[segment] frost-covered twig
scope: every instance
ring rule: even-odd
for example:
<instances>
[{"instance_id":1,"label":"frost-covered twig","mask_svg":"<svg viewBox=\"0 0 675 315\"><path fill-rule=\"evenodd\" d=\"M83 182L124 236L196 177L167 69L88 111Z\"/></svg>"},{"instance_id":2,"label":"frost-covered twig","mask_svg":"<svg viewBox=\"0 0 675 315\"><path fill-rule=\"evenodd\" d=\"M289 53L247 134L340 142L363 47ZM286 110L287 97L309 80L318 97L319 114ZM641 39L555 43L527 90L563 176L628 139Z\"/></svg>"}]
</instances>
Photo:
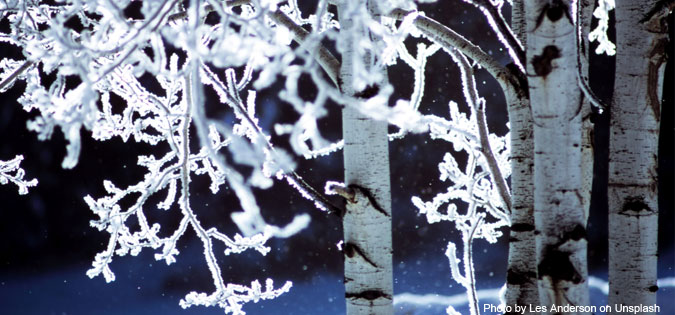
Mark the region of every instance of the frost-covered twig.
<instances>
[{"instance_id":1,"label":"frost-covered twig","mask_svg":"<svg viewBox=\"0 0 675 315\"><path fill-rule=\"evenodd\" d=\"M277 151L263 131L241 102L239 95L239 91L233 83L227 86L221 82L209 68L207 65L202 65L202 69L207 81L221 96L221 99L233 108L238 115L240 115L247 124L247 128L256 135L256 139L262 139L268 151L268 154L274 157L279 155ZM314 201L316 206L322 210L326 210L332 213L343 213L342 207L336 205L315 189L309 184L291 168L281 167L278 176L286 177L286 181L308 199ZM281 160L275 162L282 165ZM230 75L234 73L229 71Z\"/></svg>"},{"instance_id":2,"label":"frost-covered twig","mask_svg":"<svg viewBox=\"0 0 675 315\"><path fill-rule=\"evenodd\" d=\"M508 212L511 212L512 206L510 192L504 176L502 174L499 163L496 159L490 144L488 127L485 117L485 100L479 96L477 91L473 68L464 55L456 51L448 51L460 69L463 89L465 99L476 116L476 121L480 142L480 151L486 159L488 168L497 187Z\"/></svg>"},{"instance_id":3,"label":"frost-covered twig","mask_svg":"<svg viewBox=\"0 0 675 315\"><path fill-rule=\"evenodd\" d=\"M575 26L577 33L576 40L577 66L577 76L578 84L587 99L592 104L601 112L609 107L598 97L597 97L590 87L588 70L589 66L589 61L587 51L590 47L584 47L591 42L597 40L599 45L595 52L597 55L606 52L608 56L615 55L615 46L608 38L607 33L609 17L608 13L614 6L614 0L600 0L598 8L596 8L593 15L600 20L597 28L588 34L588 43L584 35L590 28L591 21L590 12L593 11L593 3L586 0L577 0Z\"/></svg>"},{"instance_id":4,"label":"frost-covered twig","mask_svg":"<svg viewBox=\"0 0 675 315\"><path fill-rule=\"evenodd\" d=\"M605 53L609 56L615 55L616 51L616 47L614 43L612 43L608 36L609 22L609 12L615 8L615 0L600 0L597 7L593 12L593 16L598 19L598 24L596 28L587 35L590 42L596 41L598 42L598 46L595 51L596 54L601 54Z\"/></svg>"},{"instance_id":5,"label":"frost-covered twig","mask_svg":"<svg viewBox=\"0 0 675 315\"><path fill-rule=\"evenodd\" d=\"M189 105L185 112L184 126L182 135L183 155L181 164L182 200L181 208L184 216L188 217L191 224L203 244L206 261L217 291L209 295L202 293L190 292L180 303L181 307L185 308L196 305L202 305L206 306L217 305L225 309L225 313L244 314L240 307L243 303L252 301L256 302L260 299L269 299L274 298L289 290L293 283L287 282L282 288L274 289L272 279L266 279L266 292L261 292L261 286L257 280L251 283L251 287L224 283L222 273L213 250L211 235L215 235L215 232L209 233L204 230L191 208L189 202L190 163L188 161L190 148L189 143L189 130L192 107L201 105L199 94L194 89L201 88L198 78L199 74L199 61L192 61L191 66L193 70L186 85L188 90L187 97ZM270 236L262 234L264 239Z\"/></svg>"},{"instance_id":6,"label":"frost-covered twig","mask_svg":"<svg viewBox=\"0 0 675 315\"><path fill-rule=\"evenodd\" d=\"M293 34L293 38L298 44L302 46L306 44L307 40L311 33L306 30L296 23L283 12L279 10L266 11L266 14L271 20L287 29ZM339 62L326 47L317 42L310 44L310 46L317 46L315 52L317 61L335 85L338 85ZM226 2L227 7L235 7L243 5L252 5L252 0L231 0ZM173 21L186 18L188 13L184 11L169 16L169 20ZM215 10L212 5L208 5L204 7L206 12L211 12Z\"/></svg>"},{"instance_id":7,"label":"frost-covered twig","mask_svg":"<svg viewBox=\"0 0 675 315\"><path fill-rule=\"evenodd\" d=\"M462 261L465 271L460 273L459 262L455 253L455 243L449 242L446 254L450 263L453 279L466 288L471 313L475 315L480 313L476 293L473 265L472 241L477 238L483 238L492 243L502 234L497 229L510 223L509 212L511 205L510 195L504 179L511 174L508 162L508 135L501 137L489 134L484 115L484 100L478 96L473 75L473 70L468 60L457 50L451 48L446 50L452 57L460 69L465 99L471 110L471 116L467 119L464 113L460 113L456 103L450 103L450 120L453 124L466 128L473 137L467 137L449 129L445 133L432 130L431 134L432 138L439 138L452 143L456 151L465 151L468 155L466 166L462 169L452 154L446 153L443 162L439 164L440 179L444 181L449 180L452 184L445 193L438 194L429 202L424 202L418 197L413 197L412 202L427 218L428 222L451 221L455 223L455 227L462 233L463 247ZM465 214L459 214L456 200L467 206ZM488 213L498 221L492 223L483 221ZM439 208L448 203L446 212L442 213ZM448 314L455 314L454 308L448 307ZM479 211L482 207L485 211Z\"/></svg>"},{"instance_id":8,"label":"frost-covered twig","mask_svg":"<svg viewBox=\"0 0 675 315\"><path fill-rule=\"evenodd\" d=\"M3 91L13 83L15 79L21 75L29 68L34 64L32 61L26 60L28 61L24 61L22 65L17 68L8 76L1 82L0 83L0 91Z\"/></svg>"},{"instance_id":9,"label":"frost-covered twig","mask_svg":"<svg viewBox=\"0 0 675 315\"><path fill-rule=\"evenodd\" d=\"M13 159L6 161L0 160L0 184L6 184L10 182L14 184L18 187L18 191L20 195L24 195L28 193L28 188L36 186L39 180L35 179L28 180L24 179L25 171L21 168L20 164L23 159L23 155L16 155Z\"/></svg>"},{"instance_id":10,"label":"frost-covered twig","mask_svg":"<svg viewBox=\"0 0 675 315\"><path fill-rule=\"evenodd\" d=\"M506 22L501 13L501 7L503 4L503 0L501 0L494 2L490 0L463 0L477 6L488 20L488 22L492 29L496 33L498 38L508 51L513 61L524 74L525 70L525 62L526 56L523 46L513 33L510 26Z\"/></svg>"},{"instance_id":11,"label":"frost-covered twig","mask_svg":"<svg viewBox=\"0 0 675 315\"><path fill-rule=\"evenodd\" d=\"M415 16L413 22L416 28L420 30L424 35L434 42L442 46L446 51L454 48L458 50L488 71L500 84L505 89L511 89L515 86L519 86L518 78L505 67L501 65L493 58L482 50L482 49L448 27L415 11L409 11L398 9L390 13L391 17L401 20L412 13Z\"/></svg>"},{"instance_id":12,"label":"frost-covered twig","mask_svg":"<svg viewBox=\"0 0 675 315\"><path fill-rule=\"evenodd\" d=\"M463 250L462 263L464 267L464 272L463 275L459 268L459 260L456 255L456 247L453 242L449 242L445 254L449 261L453 279L463 286L466 290L469 303L469 307L472 315L479 315L480 312L476 290L475 271L473 265L473 254L472 247L473 239L477 229L479 229L483 220L483 216L479 216L470 221L470 225L466 228L461 229L463 244Z\"/></svg>"},{"instance_id":13,"label":"frost-covered twig","mask_svg":"<svg viewBox=\"0 0 675 315\"><path fill-rule=\"evenodd\" d=\"M318 45L315 52L317 61L328 75L329 77L336 86L338 85L338 78L340 65L339 62L328 49L319 43L312 43L311 45ZM295 41L302 46L302 45L306 45L306 41L310 33L298 25L285 14L280 11L274 11L267 14L274 22L287 28L293 33Z\"/></svg>"}]
</instances>

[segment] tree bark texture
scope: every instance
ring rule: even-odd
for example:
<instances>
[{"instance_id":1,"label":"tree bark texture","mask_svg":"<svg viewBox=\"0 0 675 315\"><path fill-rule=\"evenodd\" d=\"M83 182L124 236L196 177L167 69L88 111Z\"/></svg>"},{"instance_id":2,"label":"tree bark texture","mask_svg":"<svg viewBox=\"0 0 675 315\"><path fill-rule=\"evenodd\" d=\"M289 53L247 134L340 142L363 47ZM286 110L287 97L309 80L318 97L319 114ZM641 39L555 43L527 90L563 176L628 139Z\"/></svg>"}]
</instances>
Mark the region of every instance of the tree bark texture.
<instances>
[{"instance_id":1,"label":"tree bark texture","mask_svg":"<svg viewBox=\"0 0 675 315\"><path fill-rule=\"evenodd\" d=\"M532 115L527 84L505 91L508 107L511 141L511 165L512 169L511 180L512 203L511 224L509 238L509 249L507 273L507 287L505 297L507 305L518 305L522 306L535 305L539 303L537 276L536 252L534 212L534 183L533 179L534 157L534 141ZM513 5L511 26L516 36L524 46L526 37L524 1L514 1Z\"/></svg>"},{"instance_id":2,"label":"tree bark texture","mask_svg":"<svg viewBox=\"0 0 675 315\"><path fill-rule=\"evenodd\" d=\"M577 84L577 73L576 30L571 9L572 1L551 1L540 0L525 2L527 26L527 71L534 126L534 204L538 281L540 305L571 305L584 306L589 305L588 288L586 222L584 204L581 149L582 131L581 109L582 103L581 92Z\"/></svg>"},{"instance_id":3,"label":"tree bark texture","mask_svg":"<svg viewBox=\"0 0 675 315\"><path fill-rule=\"evenodd\" d=\"M523 306L538 305L539 299L537 280L537 266L535 258L536 252L534 212L534 181L533 177L534 157L534 145L532 117L528 99L524 97L509 96L509 113L511 129L511 165L512 169L511 180L512 202L511 224L509 238L509 254L508 259L506 301L507 305L519 305Z\"/></svg>"},{"instance_id":4,"label":"tree bark texture","mask_svg":"<svg viewBox=\"0 0 675 315\"><path fill-rule=\"evenodd\" d=\"M366 116L353 106L345 106L342 113L343 127L345 183L354 194L354 200L347 200L346 211L343 218L344 236L343 248L345 263L345 290L348 314L393 314L393 284L390 175L387 121L376 121ZM376 88L372 86L360 91L353 86L355 71L364 71L355 67L355 61L361 62L372 71L380 71L384 82L386 70L376 68L374 54L356 52L363 40L372 36L363 23L355 21L359 14L367 14L366 1L341 4L338 9L342 32L346 32L342 48L342 62L340 72L341 91L348 95L365 97L366 91Z\"/></svg>"},{"instance_id":5,"label":"tree bark texture","mask_svg":"<svg viewBox=\"0 0 675 315\"><path fill-rule=\"evenodd\" d=\"M616 1L616 42L617 49L615 87L610 122L609 184L608 191L609 215L609 304L653 305L656 301L658 213L657 190L657 159L660 113L660 102L667 40L666 11L652 11L659 1L624 1Z\"/></svg>"}]
</instances>

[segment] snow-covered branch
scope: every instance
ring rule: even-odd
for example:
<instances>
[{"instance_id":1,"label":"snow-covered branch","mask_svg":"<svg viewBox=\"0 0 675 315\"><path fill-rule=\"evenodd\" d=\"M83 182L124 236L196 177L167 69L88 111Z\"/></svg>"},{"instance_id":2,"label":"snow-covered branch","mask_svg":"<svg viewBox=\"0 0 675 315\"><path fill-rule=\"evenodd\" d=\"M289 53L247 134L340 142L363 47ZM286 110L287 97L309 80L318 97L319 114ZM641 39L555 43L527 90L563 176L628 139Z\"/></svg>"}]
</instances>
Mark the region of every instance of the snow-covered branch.
<instances>
[{"instance_id":1,"label":"snow-covered branch","mask_svg":"<svg viewBox=\"0 0 675 315\"><path fill-rule=\"evenodd\" d=\"M479 8L486 18L493 31L496 33L499 40L505 47L508 51L513 61L523 73L525 71L524 63L526 58L523 43L520 42L513 33L510 26L507 23L501 13L501 9L504 1L502 0L493 1L489 0L462 0L469 3L470 3Z\"/></svg>"},{"instance_id":2,"label":"snow-covered branch","mask_svg":"<svg viewBox=\"0 0 675 315\"><path fill-rule=\"evenodd\" d=\"M23 159L23 155L16 155L13 159L6 161L0 160L0 184L2 185L10 183L15 184L18 188L19 194L24 195L28 193L28 188L36 186L38 183L38 179L32 179L30 180L24 179L25 171L21 168L20 164Z\"/></svg>"},{"instance_id":3,"label":"snow-covered branch","mask_svg":"<svg viewBox=\"0 0 675 315\"><path fill-rule=\"evenodd\" d=\"M390 15L393 18L401 20L412 14L414 26L428 38L435 43L439 44L445 51L456 49L487 70L500 84L505 90L520 87L517 76L499 63L482 49L448 27L415 11L409 11L399 9L391 11Z\"/></svg>"},{"instance_id":4,"label":"snow-covered branch","mask_svg":"<svg viewBox=\"0 0 675 315\"><path fill-rule=\"evenodd\" d=\"M511 196L505 178L502 174L501 168L506 168L504 159L499 163L494 154L489 139L490 135L485 117L485 99L479 97L476 85L473 69L466 57L457 51L448 51L460 69L464 95L465 99L476 117L476 121L480 142L480 151L486 159L487 165L493 180L497 187L503 202L509 212L511 212Z\"/></svg>"}]
</instances>

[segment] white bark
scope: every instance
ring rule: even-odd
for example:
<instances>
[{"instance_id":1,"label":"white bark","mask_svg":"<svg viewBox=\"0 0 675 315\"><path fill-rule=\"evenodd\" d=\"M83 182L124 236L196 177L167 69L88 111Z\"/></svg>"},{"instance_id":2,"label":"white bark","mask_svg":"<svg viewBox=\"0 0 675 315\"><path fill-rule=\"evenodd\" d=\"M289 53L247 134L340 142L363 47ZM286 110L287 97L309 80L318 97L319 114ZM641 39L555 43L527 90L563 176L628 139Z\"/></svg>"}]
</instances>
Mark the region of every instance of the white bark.
<instances>
[{"instance_id":1,"label":"white bark","mask_svg":"<svg viewBox=\"0 0 675 315\"><path fill-rule=\"evenodd\" d=\"M535 183L534 200L535 225L540 302L541 305L568 305L585 306L589 305L587 278L587 261L586 218L583 203L581 140L581 93L577 86L576 30L572 21L571 1L540 1L526 1L525 8L527 15L527 60L528 78L534 125L535 151L534 158L534 179Z\"/></svg>"},{"instance_id":2,"label":"white bark","mask_svg":"<svg viewBox=\"0 0 675 315\"><path fill-rule=\"evenodd\" d=\"M535 240L533 168L534 162L534 145L532 116L529 99L524 91L514 90L505 91L508 107L511 130L511 165L512 169L511 180L512 202L511 225L509 239L509 250L507 276L506 304L511 306L515 305L524 306L539 304L539 298L537 280L536 260L531 258L536 256L536 245ZM514 1L512 12L512 28L516 37L524 44L526 36L524 5L523 1ZM521 86L520 89L527 89L527 86Z\"/></svg>"},{"instance_id":3,"label":"white bark","mask_svg":"<svg viewBox=\"0 0 675 315\"><path fill-rule=\"evenodd\" d=\"M346 106L343 110L343 126L345 182L355 199L347 200L346 212L343 217L344 237L343 249L345 261L345 290L347 306L347 314L393 314L393 279L391 225L391 197L387 123L383 121L375 121L360 113L354 106ZM360 41L371 36L362 21L355 21L359 15L352 10L353 6L343 2L338 8L342 32L346 33L346 39L342 48L342 61L340 72L341 91L349 95L358 95L360 91L356 90L354 84L355 72L365 70L355 68L355 64L362 64L378 72L386 79L386 69L375 69L373 54L360 54L357 50ZM367 1L361 1L362 11ZM382 79L379 84L385 84Z\"/></svg>"},{"instance_id":4,"label":"white bark","mask_svg":"<svg viewBox=\"0 0 675 315\"><path fill-rule=\"evenodd\" d=\"M526 27L526 22L525 17L524 4L525 0L512 0L511 23L511 28L515 36L520 41L522 46L526 46L526 34L527 36Z\"/></svg>"},{"instance_id":5,"label":"white bark","mask_svg":"<svg viewBox=\"0 0 675 315\"><path fill-rule=\"evenodd\" d=\"M640 22L658 1L616 1L617 48L614 102L611 109L608 201L609 205L609 304L653 305L656 301L658 211L657 196L657 161L660 109L660 96L667 36L663 11L659 12L644 22Z\"/></svg>"},{"instance_id":6,"label":"white bark","mask_svg":"<svg viewBox=\"0 0 675 315\"><path fill-rule=\"evenodd\" d=\"M532 127L532 117L529 99L522 97L509 96L509 116L511 128L511 162L512 172L511 176L512 206L507 275L507 282L506 301L507 305L538 305L539 299L537 280L537 266L535 258L536 252L535 238L533 169L534 165L534 145Z\"/></svg>"}]
</instances>

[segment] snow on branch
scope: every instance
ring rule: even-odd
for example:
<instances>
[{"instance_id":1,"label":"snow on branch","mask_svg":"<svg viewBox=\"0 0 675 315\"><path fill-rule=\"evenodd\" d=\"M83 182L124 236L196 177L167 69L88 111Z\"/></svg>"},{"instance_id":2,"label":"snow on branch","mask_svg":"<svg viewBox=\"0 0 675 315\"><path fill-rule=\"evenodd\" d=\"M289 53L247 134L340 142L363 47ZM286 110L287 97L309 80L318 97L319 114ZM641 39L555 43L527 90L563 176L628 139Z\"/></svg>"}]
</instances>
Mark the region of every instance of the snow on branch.
<instances>
[{"instance_id":1,"label":"snow on branch","mask_svg":"<svg viewBox=\"0 0 675 315\"><path fill-rule=\"evenodd\" d=\"M432 19L425 16L420 12L397 9L392 11L389 15L393 18L401 20L410 15L414 17L413 24L422 34L433 42L438 44L446 51L454 49L458 50L487 70L500 84L505 89L512 89L514 85L517 85L517 80L512 73L481 49L462 36L446 26Z\"/></svg>"},{"instance_id":2,"label":"snow on branch","mask_svg":"<svg viewBox=\"0 0 675 315\"><path fill-rule=\"evenodd\" d=\"M452 47L446 50L459 67L465 100L471 110L468 119L465 113L460 112L457 103L450 102L450 122L458 128L442 130L430 128L431 139L440 139L451 142L455 151L465 151L468 157L463 168L453 154L447 152L439 165L440 179L452 183L446 192L437 194L431 201L424 201L416 196L412 198L412 202L427 219L429 223L444 221L454 222L455 228L461 232L463 253L460 260L456 255L456 245L450 241L445 254L449 260L453 279L466 288L471 314L476 315L480 313L475 285L472 245L474 239L484 239L493 244L503 234L497 229L510 224L509 214L511 206L511 199L506 180L510 173L510 167L508 159L510 134L500 137L493 134L489 134L485 117L485 100L478 95L472 65L460 51ZM454 308L448 307L448 314L454 314ZM467 130L466 134L457 133L457 130ZM464 213L460 213L459 206L466 209ZM447 208L444 212L439 209L447 204ZM463 272L460 268L460 261L463 266Z\"/></svg>"},{"instance_id":3,"label":"snow on branch","mask_svg":"<svg viewBox=\"0 0 675 315\"><path fill-rule=\"evenodd\" d=\"M68 143L63 168L76 167L80 149L80 137L89 135L100 142L117 138L156 147L152 154L139 156L137 163L146 170L135 184L121 188L108 179L102 182L107 194L100 197L86 196L85 201L98 219L90 221L92 226L110 235L107 246L94 259L87 276L103 275L107 283L116 279L111 267L114 256L137 255L144 249L155 250L155 258L171 265L179 255L177 243L189 228L194 230L204 249L204 256L214 283L214 293L189 293L181 303L184 308L193 305L218 305L228 313L241 314L244 303L273 298L289 290L291 282L276 289L268 278L263 289L257 280L249 286L226 283L217 259L252 249L265 256L271 249L265 244L271 237L289 237L309 225L309 215L298 215L287 226L279 227L267 224L261 214L252 189L271 187L275 174L293 174L294 164L289 154L273 147L259 125L256 116L256 94L251 85L262 87L270 84L295 58L309 60L312 54L289 48L284 34L288 33L248 4L236 13L214 1L208 1L222 22L214 25L203 23L205 8L192 0L184 17L175 18L179 11L178 1L143 2L140 12L144 19L128 18L123 10L131 1L90 1L85 4L76 1L47 5L26 1L4 3L3 17L10 21L10 32L0 35L0 40L22 48L27 60L3 59L0 63L0 89L4 91L17 80L26 80L26 87L19 101L25 110L38 112L28 126L41 140L49 139L57 127L63 132ZM199 220L199 214L191 205L190 184L195 176L208 179L212 193L218 193L222 185L228 185L239 199L239 209L233 209L232 218L242 232L228 235ZM236 122L232 125L205 117L203 83L210 84L221 94L221 101L235 113ZM22 156L9 161L1 161L0 183L14 182L22 193L36 184L36 180L24 180L24 172L19 166ZM147 211L154 208L166 211L179 211L182 217L179 226L171 231L148 218ZM229 161L236 164L251 166L254 171L246 176L238 172ZM322 70L314 63L306 62L301 71L316 73ZM224 70L225 81L220 80L218 70L205 69L207 64ZM225 249L221 252L214 251L213 242L221 242ZM82 27L65 26L72 19L79 21ZM151 196L162 196L158 204L150 204ZM40 78L52 73L56 79L45 82ZM148 75L155 80L156 85L149 89ZM191 125L198 135L190 136ZM259 74L256 81L252 80L254 72ZM234 75L243 67L242 76ZM190 146L196 138L199 144Z\"/></svg>"},{"instance_id":4,"label":"snow on branch","mask_svg":"<svg viewBox=\"0 0 675 315\"><path fill-rule=\"evenodd\" d=\"M451 221L462 234L463 246L463 254L461 260L464 267L464 273L460 272L459 265L460 260L455 256L455 244L450 242L446 252L452 268L453 279L465 287L472 306L472 312L477 312L471 245L474 239L484 239L493 244L503 234L497 229L510 224L507 207L493 178L490 174L485 155L481 154L480 146L475 137L470 138L449 130L442 132L431 130L432 139L442 139L452 143L456 151L465 151L469 157L463 169L454 156L448 151L439 165L440 180L453 182L446 192L437 194L431 201L424 201L416 196L412 198L412 202L427 219L429 223L436 223L442 221ZM508 135L501 137L490 135L491 146L498 154L494 156L499 160L500 172L506 176L511 175L507 160L508 154ZM450 103L450 111L451 121L471 128L474 134L478 134L475 109L471 117L467 119L464 113L460 113L456 103ZM458 205L462 204L466 209L464 213L460 213ZM446 205L445 212L439 209Z\"/></svg>"},{"instance_id":5,"label":"snow on branch","mask_svg":"<svg viewBox=\"0 0 675 315\"><path fill-rule=\"evenodd\" d=\"M6 161L0 160L0 185L12 183L18 187L18 191L20 195L24 195L28 193L28 188L36 186L39 180L35 179L28 180L24 179L25 171L21 168L20 164L23 159L23 155L16 155L13 159Z\"/></svg>"},{"instance_id":6,"label":"snow on branch","mask_svg":"<svg viewBox=\"0 0 675 315\"><path fill-rule=\"evenodd\" d=\"M179 258L178 242L189 228L198 236L213 283L212 293L189 293L180 303L183 308L196 305L219 306L227 313L243 314L243 304L276 297L290 289L291 282L275 288L271 279L246 285L226 283L218 259L252 249L265 256L271 249L265 243L272 237L288 237L308 226L309 216L299 214L286 226L267 225L255 197L255 190L271 188L275 179L287 182L318 207L339 214L344 212L297 175L292 154L275 146L257 118L257 91L281 83L278 106L289 106L299 114L296 122L275 125L277 134L288 134L292 153L311 158L341 149L343 142L326 140L321 134L318 121L327 115L329 101L356 108L363 114L399 127L392 139L410 132L428 132L432 138L450 142L455 151L466 151L467 161L458 161L449 151L439 165L440 179L449 183L448 190L425 202L414 196L413 202L430 222L452 221L463 234L463 272L453 272L460 283L474 284L470 243L477 238L493 243L502 233L497 229L508 224L509 199L504 183L510 174L507 136L488 135L484 120L484 102L477 94L470 67L464 55L488 70L505 87L517 85L514 74L465 38L414 9L414 1L400 1L378 4L387 17L375 18L361 9L354 8L355 30L368 28L374 39L362 39L359 32L337 32L341 26L322 0L315 13L305 18L296 2L260 1L143 1L138 15L130 18L125 10L132 0L68 0L49 5L26 0L1 3L2 16L9 21L9 32L0 34L0 41L21 48L26 60L0 60L0 91L6 91L17 79L27 82L19 103L36 117L27 124L44 141L59 129L68 143L63 168L76 167L82 138L87 135L100 142L116 138L153 147L152 154L138 156L137 163L145 172L126 188L104 179L105 196L83 198L96 217L90 225L109 234L107 246L96 255L87 276L102 275L108 283L116 278L111 266L114 256L137 255L143 250L154 251L156 259L171 264ZM460 112L457 103L449 103L449 118L421 114L427 58L442 49L456 57L464 72L463 78L467 102L472 105L470 114ZM240 232L229 235L201 220L189 187L196 177L208 182L213 195L225 184L239 202L229 211ZM398 57L408 64L415 72L414 90L409 100L398 100L393 108L387 104L394 87L385 83L381 69L395 63ZM332 41L340 52L341 42L357 43L358 53L354 54L354 95L347 95L338 78L339 62L322 43ZM19 157L0 164L0 183L14 182L22 193L38 181L24 181ZM205 85L215 90L219 102L212 103L234 114L234 122L207 116ZM178 227L170 230L149 219L148 210L177 211L181 218ZM518 45L491 2L488 10L507 46L518 55ZM420 44L414 57L405 47L404 40L419 33L433 41L431 45ZM302 76L312 79L315 95L311 100L301 93L298 82ZM454 254L447 256L456 267L461 264ZM348 190L335 187L331 191L348 195ZM222 244L224 251L214 251L214 243ZM240 173L237 166L245 166L248 172ZM158 195L162 201L150 204Z\"/></svg>"},{"instance_id":7,"label":"snow on branch","mask_svg":"<svg viewBox=\"0 0 675 315\"><path fill-rule=\"evenodd\" d=\"M449 53L460 69L464 96L473 113L477 118L476 123L480 141L480 151L485 158L493 181L496 185L503 202L509 213L511 210L511 200L510 193L501 169L508 167L503 159L501 165L497 160L492 149L489 138L490 137L487 124L485 117L485 99L478 96L473 68L465 56L457 51L449 51Z\"/></svg>"},{"instance_id":8,"label":"snow on branch","mask_svg":"<svg viewBox=\"0 0 675 315\"><path fill-rule=\"evenodd\" d=\"M503 5L503 0L494 1L490 0L464 0L464 1L472 4L481 10L481 11L485 16L492 30L496 33L499 40L509 52L509 54L514 63L518 66L523 73L525 72L525 61L526 57L523 45L516 37L500 12Z\"/></svg>"},{"instance_id":9,"label":"snow on branch","mask_svg":"<svg viewBox=\"0 0 675 315\"><path fill-rule=\"evenodd\" d=\"M598 42L598 46L595 51L596 54L601 54L605 53L609 56L616 54L616 45L609 40L607 32L609 27L609 12L615 8L615 0L599 0L598 5L594 11L593 16L598 19L598 26L587 35L590 42L596 41Z\"/></svg>"}]
</instances>

